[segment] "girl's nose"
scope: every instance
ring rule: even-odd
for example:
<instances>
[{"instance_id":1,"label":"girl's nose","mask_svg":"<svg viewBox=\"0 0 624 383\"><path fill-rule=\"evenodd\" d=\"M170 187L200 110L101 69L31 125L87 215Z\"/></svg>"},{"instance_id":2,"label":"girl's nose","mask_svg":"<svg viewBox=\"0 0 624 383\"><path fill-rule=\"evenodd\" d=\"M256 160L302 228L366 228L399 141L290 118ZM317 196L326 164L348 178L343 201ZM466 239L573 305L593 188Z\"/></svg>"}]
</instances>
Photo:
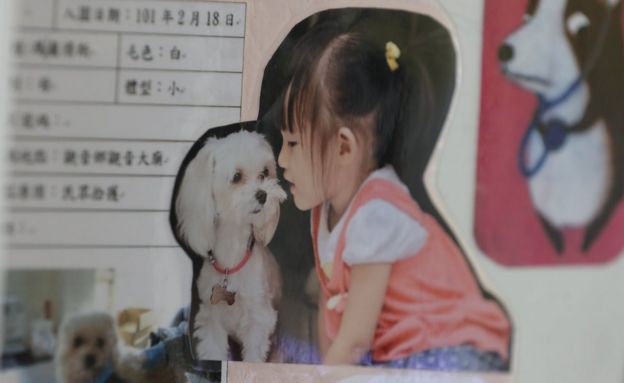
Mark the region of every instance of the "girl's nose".
<instances>
[{"instance_id":1,"label":"girl's nose","mask_svg":"<svg viewBox=\"0 0 624 383\"><path fill-rule=\"evenodd\" d=\"M287 166L287 156L284 149L284 145L281 146L280 152L278 156L278 165L283 168L286 168Z\"/></svg>"}]
</instances>

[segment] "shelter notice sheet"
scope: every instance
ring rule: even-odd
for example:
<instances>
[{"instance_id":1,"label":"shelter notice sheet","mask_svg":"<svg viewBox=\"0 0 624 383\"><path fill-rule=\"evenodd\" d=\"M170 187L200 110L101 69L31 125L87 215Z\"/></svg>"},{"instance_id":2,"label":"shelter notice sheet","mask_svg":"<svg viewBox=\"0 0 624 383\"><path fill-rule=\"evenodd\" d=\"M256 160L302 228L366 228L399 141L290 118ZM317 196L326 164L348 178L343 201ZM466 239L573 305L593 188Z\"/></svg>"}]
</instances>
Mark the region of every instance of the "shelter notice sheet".
<instances>
[{"instance_id":1,"label":"shelter notice sheet","mask_svg":"<svg viewBox=\"0 0 624 383\"><path fill-rule=\"evenodd\" d=\"M107 249L147 249L177 247L169 228L168 213L175 175L184 155L194 140L211 127L240 121L246 7L244 3L164 1L28 0L20 3L12 56L15 68L10 84L14 103L9 118L11 145L9 152L9 180L5 190L8 213L5 229L9 248L8 265L22 265L20 254L38 249L37 266L56 264L41 249L82 249L85 253Z\"/></svg>"}]
</instances>

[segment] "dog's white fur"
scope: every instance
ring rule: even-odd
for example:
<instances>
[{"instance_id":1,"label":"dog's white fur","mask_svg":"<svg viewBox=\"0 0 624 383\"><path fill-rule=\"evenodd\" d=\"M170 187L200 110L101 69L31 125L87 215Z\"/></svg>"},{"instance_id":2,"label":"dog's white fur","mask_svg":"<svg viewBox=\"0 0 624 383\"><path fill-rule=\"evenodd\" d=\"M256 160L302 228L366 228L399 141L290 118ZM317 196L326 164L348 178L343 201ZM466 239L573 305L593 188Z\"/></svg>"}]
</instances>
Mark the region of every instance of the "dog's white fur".
<instances>
[{"instance_id":1,"label":"dog's white fur","mask_svg":"<svg viewBox=\"0 0 624 383\"><path fill-rule=\"evenodd\" d=\"M269 338L274 329L277 319L275 307L281 290L278 266L273 256L266 247L275 232L279 218L279 205L286 197L276 178L275 159L271 148L260 134L242 131L220 139L210 137L187 167L175 203L181 237L193 251L205 258L211 249L221 267L232 268L244 257L252 232L255 239L252 255L246 265L238 272L228 276L227 290L236 293L235 303L230 306L224 301L214 305L209 302L213 286L223 281L224 277L206 260L197 281L197 286L201 302L195 321L194 335L199 341L196 348L197 357L201 359L224 360L228 358L228 334L234 337L243 344L243 361L265 361L271 344ZM262 205L256 196L259 191L266 192L266 202ZM236 173L240 174L240 181L236 181Z\"/></svg>"},{"instance_id":2,"label":"dog's white fur","mask_svg":"<svg viewBox=\"0 0 624 383\"><path fill-rule=\"evenodd\" d=\"M55 357L55 370L58 383L79 383L92 382L104 368L110 367L120 377L126 381L134 383L148 382L142 369L144 358L142 351L123 347L118 341L113 319L109 314L102 312L92 312L72 315L64 319L60 329ZM87 365L87 359L92 359L92 365Z\"/></svg>"},{"instance_id":3,"label":"dog's white fur","mask_svg":"<svg viewBox=\"0 0 624 383\"><path fill-rule=\"evenodd\" d=\"M557 227L583 227L593 220L602 206L611 186L610 159L608 150L609 140L605 122L601 120L585 132L569 135L565 144L560 150L550 153L542 169L529 180L529 189L534 206L548 221ZM564 20L567 0L541 0L533 16L507 38L505 43L513 48L513 59L504 64L504 72L511 79L529 91L542 94L548 99L556 99L579 77L581 70L567 36L568 33L574 33L580 22L588 22L580 18L570 20L578 15L572 14L568 20ZM551 109L543 117L545 121L555 117L572 126L582 119L590 99L589 85L584 81L568 99ZM544 150L544 145L537 132L533 132L528 147L529 163L534 163ZM608 0L611 7L620 0ZM532 81L527 78L541 79L543 81Z\"/></svg>"}]
</instances>

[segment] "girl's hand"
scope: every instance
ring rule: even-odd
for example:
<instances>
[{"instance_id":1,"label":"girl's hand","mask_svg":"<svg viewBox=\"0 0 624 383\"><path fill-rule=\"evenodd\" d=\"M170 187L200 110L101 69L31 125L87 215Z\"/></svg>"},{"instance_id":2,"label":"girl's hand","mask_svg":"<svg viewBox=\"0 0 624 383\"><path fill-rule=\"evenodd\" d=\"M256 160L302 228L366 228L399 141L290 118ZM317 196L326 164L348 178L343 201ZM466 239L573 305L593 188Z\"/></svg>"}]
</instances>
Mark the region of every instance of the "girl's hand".
<instances>
[{"instance_id":1,"label":"girl's hand","mask_svg":"<svg viewBox=\"0 0 624 383\"><path fill-rule=\"evenodd\" d=\"M325 327L325 321L324 316L327 309L326 307L327 301L324 297L322 290L319 295L318 312L317 323L319 343L319 349L321 357L324 360L331 344L331 341L327 335Z\"/></svg>"},{"instance_id":2,"label":"girl's hand","mask_svg":"<svg viewBox=\"0 0 624 383\"><path fill-rule=\"evenodd\" d=\"M383 304L392 264L388 263L374 263L372 264L362 264L351 266L351 278L349 287L348 299L337 336L327 352L324 360L324 364L356 364L367 351L371 348L378 320ZM319 314L327 308L323 308L319 310Z\"/></svg>"}]
</instances>

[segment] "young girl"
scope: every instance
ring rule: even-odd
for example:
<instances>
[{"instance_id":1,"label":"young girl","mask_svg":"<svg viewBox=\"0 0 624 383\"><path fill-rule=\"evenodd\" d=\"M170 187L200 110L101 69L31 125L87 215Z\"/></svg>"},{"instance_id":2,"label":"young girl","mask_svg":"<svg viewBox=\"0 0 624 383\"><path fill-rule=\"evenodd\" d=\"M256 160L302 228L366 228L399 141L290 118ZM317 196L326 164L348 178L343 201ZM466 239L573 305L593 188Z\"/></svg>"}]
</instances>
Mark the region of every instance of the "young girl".
<instances>
[{"instance_id":1,"label":"young girl","mask_svg":"<svg viewBox=\"0 0 624 383\"><path fill-rule=\"evenodd\" d=\"M505 314L495 302L485 299L460 250L435 219L420 210L388 161L388 148L398 124L404 90L405 76L400 60L400 49L393 43L386 44L386 51L367 42L358 35L319 28L303 37L296 49L293 74L284 96L283 142L278 160L299 210L312 210L311 219L316 268L321 285L318 320L321 352L325 364L383 364L395 367L476 370L502 370L507 366L510 326Z\"/></svg>"}]
</instances>

